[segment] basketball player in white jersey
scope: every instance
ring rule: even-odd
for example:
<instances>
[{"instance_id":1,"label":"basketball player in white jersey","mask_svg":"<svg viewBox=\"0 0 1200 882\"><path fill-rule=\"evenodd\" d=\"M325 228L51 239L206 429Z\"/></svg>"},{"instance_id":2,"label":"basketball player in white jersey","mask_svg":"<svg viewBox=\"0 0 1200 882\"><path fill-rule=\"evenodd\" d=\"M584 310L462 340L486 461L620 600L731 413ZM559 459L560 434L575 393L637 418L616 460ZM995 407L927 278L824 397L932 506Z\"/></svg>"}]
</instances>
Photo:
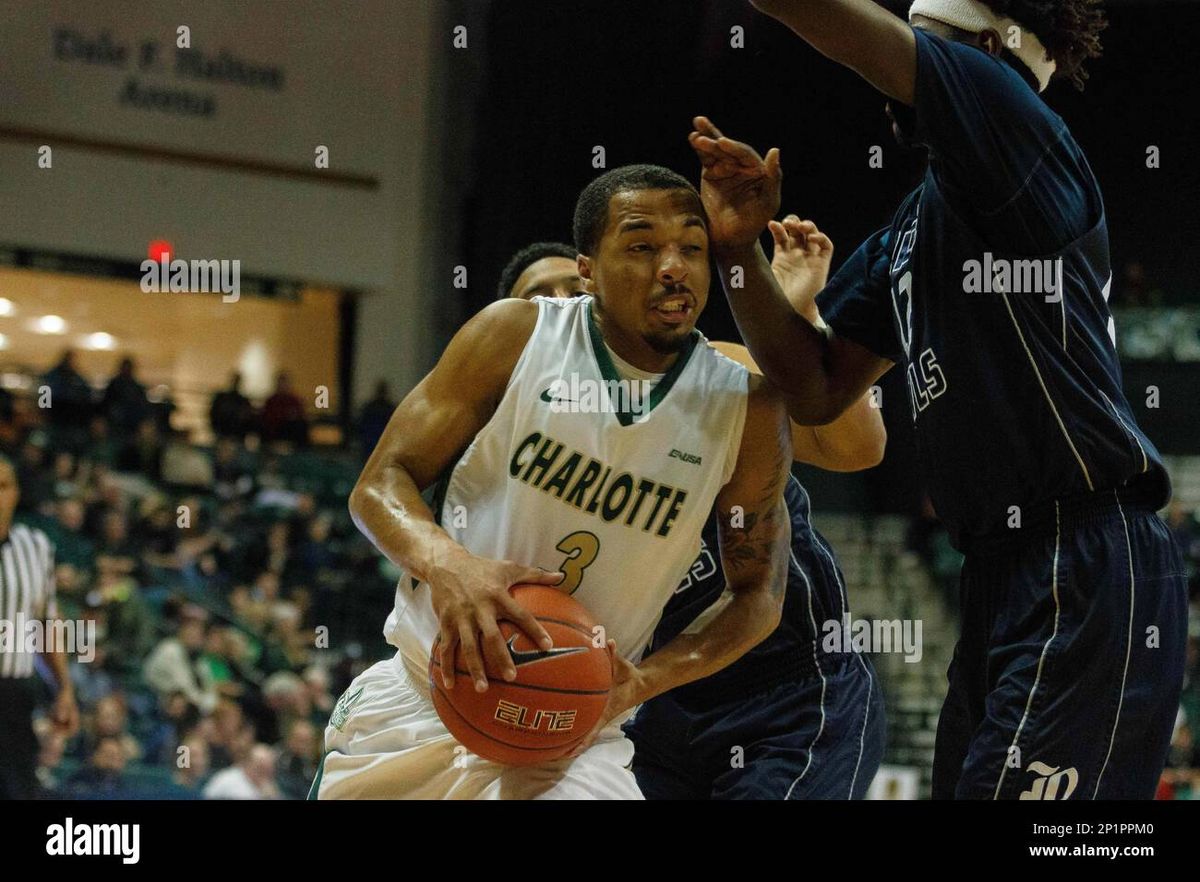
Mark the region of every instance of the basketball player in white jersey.
<instances>
[{"instance_id":1,"label":"basketball player in white jersey","mask_svg":"<svg viewBox=\"0 0 1200 882\"><path fill-rule=\"evenodd\" d=\"M835 799L864 797L881 761L887 735L882 691L870 660L860 653L828 652L824 638L828 622L849 620L850 603L835 553L811 522L811 504L806 491L793 476L784 495L791 521L791 559L782 622L768 638L718 673L659 696L642 705L623 729L635 745L633 772L646 799ZM856 471L878 465L886 446L886 430L870 392L832 423L822 426L790 425L794 459L833 471ZM822 322L814 298L826 285L834 244L813 222L791 214L768 224L774 242L771 269L791 306L816 326ZM708 549L715 548L721 515L715 512L702 537L702 552L664 610L647 655L668 644L678 634L702 625L722 607L724 579ZM575 296L586 283L578 277L573 246L542 241L517 251L501 276L498 297ZM757 373L758 368L742 345L710 340L712 347ZM743 763L731 769L730 751L739 747Z\"/></svg>"},{"instance_id":2,"label":"basketball player in white jersey","mask_svg":"<svg viewBox=\"0 0 1200 882\"><path fill-rule=\"evenodd\" d=\"M641 798L629 765L634 750L619 728L638 703L723 669L771 633L780 621L790 535L782 498L791 460L788 420L780 397L763 379L712 349L693 326L706 303L710 280L707 225L697 191L684 178L658 166L630 166L607 172L583 190L574 214L579 273L596 297L499 301L465 323L433 370L399 406L349 500L354 521L387 557L405 570L385 632L398 654L358 676L339 702L326 731L326 755L312 791L319 798ZM580 600L604 627L614 656L614 683L603 719L573 757L533 767L504 767L463 751L442 725L429 698L429 649L439 636L444 689L454 689L455 651L482 692L490 673L511 680L517 673L496 621L508 618L546 651L550 637L507 590L521 582L553 584ZM680 636L639 664L664 606L699 552L701 532L714 504L732 517L721 520L720 558L733 599L705 628ZM419 495L442 476L433 511Z\"/></svg>"}]
</instances>

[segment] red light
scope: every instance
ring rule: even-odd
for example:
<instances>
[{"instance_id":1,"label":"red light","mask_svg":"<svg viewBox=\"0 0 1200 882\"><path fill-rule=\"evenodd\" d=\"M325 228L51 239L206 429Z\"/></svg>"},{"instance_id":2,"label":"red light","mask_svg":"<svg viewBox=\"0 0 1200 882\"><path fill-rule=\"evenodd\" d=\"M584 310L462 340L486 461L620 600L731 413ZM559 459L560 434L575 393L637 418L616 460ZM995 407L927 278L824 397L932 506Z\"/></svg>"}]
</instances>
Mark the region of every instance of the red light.
<instances>
[{"instance_id":1,"label":"red light","mask_svg":"<svg viewBox=\"0 0 1200 882\"><path fill-rule=\"evenodd\" d=\"M149 243L148 250L149 259L159 263L164 257L169 261L172 257L175 250L173 245L168 240L154 240Z\"/></svg>"}]
</instances>

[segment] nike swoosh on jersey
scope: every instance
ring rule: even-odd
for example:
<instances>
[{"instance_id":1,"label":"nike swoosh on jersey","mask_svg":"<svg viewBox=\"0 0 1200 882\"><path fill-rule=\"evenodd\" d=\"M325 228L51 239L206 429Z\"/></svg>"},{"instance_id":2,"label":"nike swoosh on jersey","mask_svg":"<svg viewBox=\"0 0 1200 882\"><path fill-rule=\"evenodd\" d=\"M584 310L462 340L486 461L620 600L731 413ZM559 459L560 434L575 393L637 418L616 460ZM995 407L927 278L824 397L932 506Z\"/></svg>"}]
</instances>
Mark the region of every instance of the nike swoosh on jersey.
<instances>
[{"instance_id":1,"label":"nike swoosh on jersey","mask_svg":"<svg viewBox=\"0 0 1200 882\"><path fill-rule=\"evenodd\" d=\"M549 388L548 388L542 392L540 396L541 400L548 403L579 403L575 400L566 398L557 398L551 397Z\"/></svg>"},{"instance_id":2,"label":"nike swoosh on jersey","mask_svg":"<svg viewBox=\"0 0 1200 882\"><path fill-rule=\"evenodd\" d=\"M513 635L507 642L507 647L514 664L517 667L542 661L558 656L578 653L587 651L588 647L572 647L554 648L547 650L520 651L515 649L514 644L518 635Z\"/></svg>"}]
</instances>

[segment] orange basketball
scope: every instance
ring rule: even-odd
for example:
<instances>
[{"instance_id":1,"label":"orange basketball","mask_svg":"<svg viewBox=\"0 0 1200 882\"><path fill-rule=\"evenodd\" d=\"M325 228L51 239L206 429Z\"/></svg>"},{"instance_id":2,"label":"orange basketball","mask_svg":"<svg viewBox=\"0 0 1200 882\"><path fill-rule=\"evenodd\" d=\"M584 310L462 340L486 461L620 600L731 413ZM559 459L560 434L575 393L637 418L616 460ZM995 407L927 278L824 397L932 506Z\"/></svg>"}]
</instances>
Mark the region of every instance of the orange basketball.
<instances>
[{"instance_id":1,"label":"orange basketball","mask_svg":"<svg viewBox=\"0 0 1200 882\"><path fill-rule=\"evenodd\" d=\"M612 680L612 660L594 620L582 604L552 587L521 584L510 589L517 601L532 612L554 640L552 649L544 652L508 620L498 622L513 656L517 677L509 683L488 669L488 691L477 693L470 674L456 652L455 687L445 691L437 658L438 639L431 650L429 677L434 706L446 727L461 744L484 759L515 766L539 764L563 757L597 724L606 704Z\"/></svg>"}]
</instances>

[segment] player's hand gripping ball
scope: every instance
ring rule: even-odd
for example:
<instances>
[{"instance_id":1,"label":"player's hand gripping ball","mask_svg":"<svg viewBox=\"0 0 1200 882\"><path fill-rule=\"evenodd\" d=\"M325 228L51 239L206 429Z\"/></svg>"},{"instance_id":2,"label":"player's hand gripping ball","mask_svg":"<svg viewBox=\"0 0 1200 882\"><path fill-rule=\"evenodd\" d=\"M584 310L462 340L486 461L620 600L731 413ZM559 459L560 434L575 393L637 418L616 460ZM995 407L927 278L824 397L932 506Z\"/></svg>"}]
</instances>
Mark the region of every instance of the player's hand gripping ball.
<instances>
[{"instance_id":1,"label":"player's hand gripping ball","mask_svg":"<svg viewBox=\"0 0 1200 882\"><path fill-rule=\"evenodd\" d=\"M612 659L602 632L584 605L555 588L536 585L515 585L511 590L515 599L533 613L553 639L553 648L543 651L511 622L503 619L499 624L518 676L508 683L488 669L488 690L477 693L471 676L455 652L455 689L444 690L438 660L438 638L431 649L429 680L434 706L447 729L462 745L483 758L508 765L533 765L563 758L597 725L605 708L612 683Z\"/></svg>"}]
</instances>

